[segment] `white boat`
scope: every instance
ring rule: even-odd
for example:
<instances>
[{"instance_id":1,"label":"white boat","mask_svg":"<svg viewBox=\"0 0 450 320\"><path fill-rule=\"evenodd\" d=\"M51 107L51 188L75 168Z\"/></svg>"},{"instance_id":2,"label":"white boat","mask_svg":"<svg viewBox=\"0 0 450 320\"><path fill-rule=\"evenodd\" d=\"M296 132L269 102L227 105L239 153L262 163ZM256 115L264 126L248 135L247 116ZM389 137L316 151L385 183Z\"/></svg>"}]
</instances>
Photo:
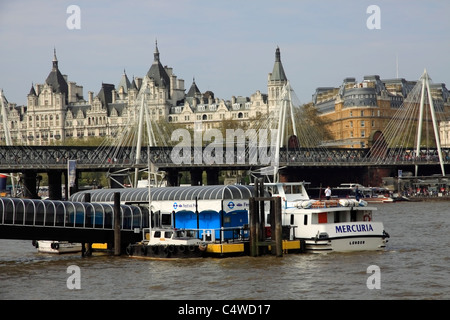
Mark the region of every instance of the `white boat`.
<instances>
[{"instance_id":1,"label":"white boat","mask_svg":"<svg viewBox=\"0 0 450 320\"><path fill-rule=\"evenodd\" d=\"M200 240L198 233L199 230L163 228L159 228L157 229L144 229L144 238L142 242L134 244L130 244L126 249L128 255L136 257L169 258L184 258L201 257L206 254L207 245L207 241L211 242L211 230L202 230L202 235Z\"/></svg>"},{"instance_id":2,"label":"white boat","mask_svg":"<svg viewBox=\"0 0 450 320\"><path fill-rule=\"evenodd\" d=\"M53 253L57 254L68 253L72 253L81 252L82 248L82 244L80 243L74 243L66 241L58 241L44 240L41 240L37 241L33 241L33 245L37 248L38 252L45 253Z\"/></svg>"},{"instance_id":3,"label":"white boat","mask_svg":"<svg viewBox=\"0 0 450 320\"><path fill-rule=\"evenodd\" d=\"M383 195L379 194L381 195L376 195L372 197L364 198L364 200L370 203L390 203L394 202L394 199L392 197Z\"/></svg>"},{"instance_id":4,"label":"white boat","mask_svg":"<svg viewBox=\"0 0 450 320\"><path fill-rule=\"evenodd\" d=\"M303 183L268 183L263 186L274 196L282 196L282 224L289 227L289 240L299 239L304 242L307 251L318 252L340 251L338 252L373 250L380 250L385 249L389 236L385 231L383 223L373 221L372 212L378 209L374 207L369 207L364 200L347 199L333 200L311 200L308 195Z\"/></svg>"}]
</instances>

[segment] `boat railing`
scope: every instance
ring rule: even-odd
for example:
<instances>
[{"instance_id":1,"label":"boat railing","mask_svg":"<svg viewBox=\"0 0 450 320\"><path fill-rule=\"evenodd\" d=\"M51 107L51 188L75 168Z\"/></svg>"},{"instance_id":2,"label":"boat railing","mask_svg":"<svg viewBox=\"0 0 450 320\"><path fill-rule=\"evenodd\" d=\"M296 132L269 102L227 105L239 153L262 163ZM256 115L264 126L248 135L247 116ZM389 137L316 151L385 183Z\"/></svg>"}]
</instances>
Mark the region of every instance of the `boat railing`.
<instances>
[{"instance_id":1,"label":"boat railing","mask_svg":"<svg viewBox=\"0 0 450 320\"><path fill-rule=\"evenodd\" d=\"M367 206L367 202L361 199L359 200L354 199L322 200L315 200L304 200L293 203L293 207L305 209L327 208L338 207L363 207Z\"/></svg>"}]
</instances>

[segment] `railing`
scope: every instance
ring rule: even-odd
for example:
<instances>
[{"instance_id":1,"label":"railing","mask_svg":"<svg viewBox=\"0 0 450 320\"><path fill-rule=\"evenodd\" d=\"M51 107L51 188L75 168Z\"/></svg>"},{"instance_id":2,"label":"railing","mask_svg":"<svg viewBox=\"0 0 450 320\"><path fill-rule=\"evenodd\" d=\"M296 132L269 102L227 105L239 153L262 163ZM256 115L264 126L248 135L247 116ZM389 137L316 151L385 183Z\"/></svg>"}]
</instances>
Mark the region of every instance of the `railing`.
<instances>
[{"instance_id":1,"label":"railing","mask_svg":"<svg viewBox=\"0 0 450 320\"><path fill-rule=\"evenodd\" d=\"M113 230L114 226L114 204L87 203L63 201L11 198L0 198L0 224L6 225L25 226L44 226L53 227L76 228L109 229ZM148 212L137 206L120 205L121 219L120 225L122 230L133 230L148 227Z\"/></svg>"},{"instance_id":2,"label":"railing","mask_svg":"<svg viewBox=\"0 0 450 320\"><path fill-rule=\"evenodd\" d=\"M111 147L99 149L95 147L61 147L39 146L27 147L13 146L0 146L0 171L8 172L13 169L17 170L29 168L34 169L43 168L66 169L68 160L77 160L77 166L104 168L118 168L138 166L144 167L148 165L148 150L146 146L141 149L141 158L136 166L136 148L128 147L117 148ZM325 149L302 148L294 150L280 149L279 164L289 166L328 165L345 165L343 166L394 164L403 165L426 164L439 164L439 157L435 150L424 150L417 156L412 156L413 152L409 150L399 149L386 149L382 156L370 156L370 149L355 149L331 148ZM217 154L211 154L210 150L191 148L184 150L188 156L182 155L177 158L171 147L151 147L150 152L150 162L159 167L190 167L210 165L219 166L267 166L273 164L273 156L268 149L255 150L233 149L229 150L225 148ZM442 157L445 163L450 163L450 149L445 147L442 151Z\"/></svg>"}]
</instances>

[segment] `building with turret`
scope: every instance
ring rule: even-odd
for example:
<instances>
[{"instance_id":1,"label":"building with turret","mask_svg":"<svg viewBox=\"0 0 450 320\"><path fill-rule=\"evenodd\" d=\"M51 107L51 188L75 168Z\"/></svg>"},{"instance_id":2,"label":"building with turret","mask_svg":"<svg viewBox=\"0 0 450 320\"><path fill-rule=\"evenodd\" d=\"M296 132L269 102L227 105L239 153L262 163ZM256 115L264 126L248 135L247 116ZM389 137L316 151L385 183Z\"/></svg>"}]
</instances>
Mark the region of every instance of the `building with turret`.
<instances>
[{"instance_id":1,"label":"building with turret","mask_svg":"<svg viewBox=\"0 0 450 320\"><path fill-rule=\"evenodd\" d=\"M125 69L117 85L102 82L97 94L91 91L84 95L82 86L68 80L68 76L61 72L55 49L54 51L51 70L43 84L33 84L27 97L27 105L20 107L14 104L8 104L8 123L14 145L44 145L63 144L69 139L84 139L95 137L115 136L137 118L137 110L141 102L137 98L144 94L152 121L156 121L179 124L187 128L194 128L194 124L201 122L204 129L220 128L225 121L231 121L238 127L248 125L251 120L262 117L275 109L275 103L287 81L281 60L280 49L276 49L274 66L268 77L268 94L262 93L258 90L249 97L233 96L229 99L216 98L212 91L201 92L195 78L186 93L184 80L177 78L171 67L162 66L159 49L156 42L152 65L143 77L128 78Z\"/></svg>"}]
</instances>

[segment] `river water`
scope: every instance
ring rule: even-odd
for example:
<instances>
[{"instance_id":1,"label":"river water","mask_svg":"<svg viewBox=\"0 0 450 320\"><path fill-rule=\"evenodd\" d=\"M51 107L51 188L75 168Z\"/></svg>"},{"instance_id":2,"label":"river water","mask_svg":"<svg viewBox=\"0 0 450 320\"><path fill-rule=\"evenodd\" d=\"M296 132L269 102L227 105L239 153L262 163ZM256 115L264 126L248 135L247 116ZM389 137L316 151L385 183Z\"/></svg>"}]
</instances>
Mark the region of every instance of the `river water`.
<instances>
[{"instance_id":1,"label":"river water","mask_svg":"<svg viewBox=\"0 0 450 320\"><path fill-rule=\"evenodd\" d=\"M329 299L364 300L429 299L442 300L450 298L450 275L449 271L450 257L450 215L449 202L401 202L386 204L377 204L378 210L374 215L374 220L384 222L385 230L391 235L385 251L375 252L313 254L289 254L279 258L272 256L224 258L206 258L166 261L144 260L123 256L117 257L100 254L82 258L80 254L57 255L37 253L30 241L14 240L0 240L0 299L55 299L72 300L120 299L219 300L250 299L255 300L290 300ZM77 272L72 271L73 266L78 267ZM374 266L380 268L372 272Z\"/></svg>"}]
</instances>

